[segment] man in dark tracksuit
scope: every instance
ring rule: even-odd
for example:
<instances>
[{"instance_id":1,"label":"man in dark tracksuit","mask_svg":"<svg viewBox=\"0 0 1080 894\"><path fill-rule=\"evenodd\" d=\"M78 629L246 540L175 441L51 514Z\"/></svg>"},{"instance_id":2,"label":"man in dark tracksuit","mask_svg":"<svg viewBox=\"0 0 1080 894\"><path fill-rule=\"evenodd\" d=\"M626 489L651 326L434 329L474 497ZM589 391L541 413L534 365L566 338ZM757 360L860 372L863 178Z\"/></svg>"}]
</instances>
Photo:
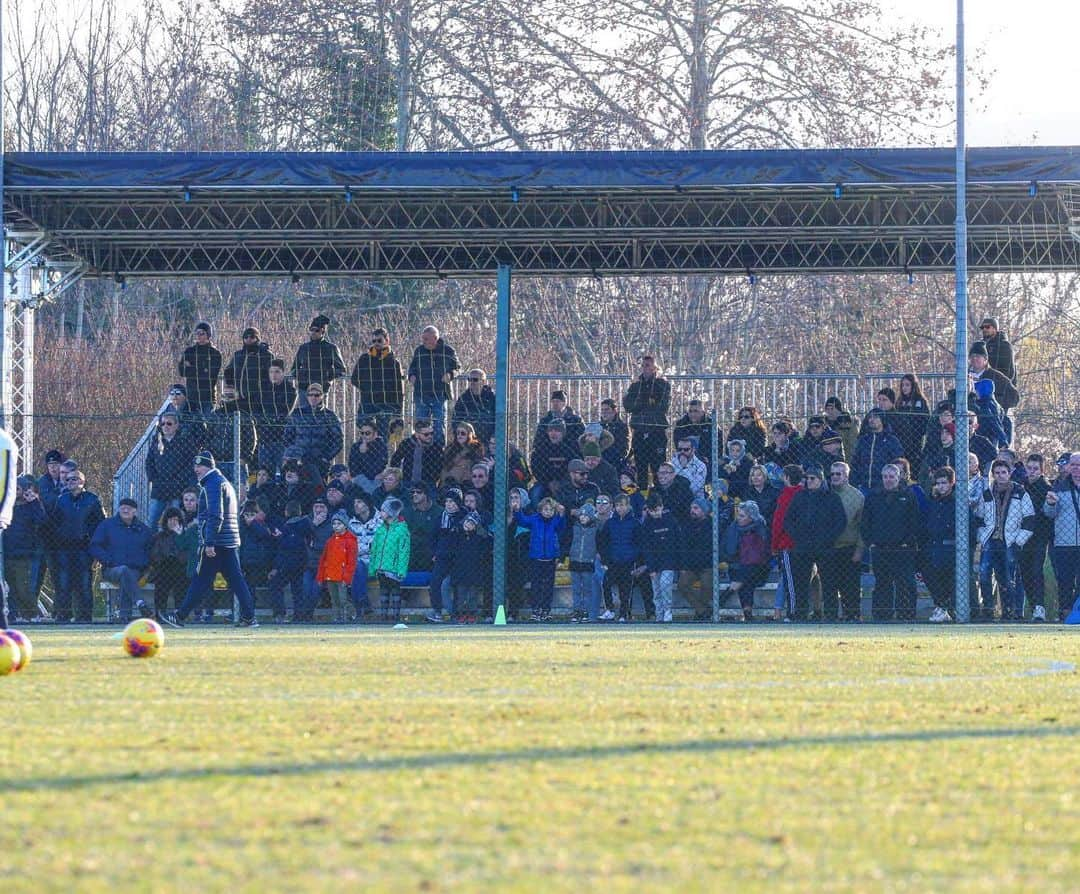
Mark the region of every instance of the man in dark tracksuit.
<instances>
[{"instance_id":1,"label":"man in dark tracksuit","mask_svg":"<svg viewBox=\"0 0 1080 894\"><path fill-rule=\"evenodd\" d=\"M89 543L97 527L105 518L99 497L85 489L85 475L77 470L67 474L66 490L57 500L55 511L55 528L59 557L60 573L54 605L54 614L58 622L68 622L71 618L73 601L76 623L92 623L93 598L91 587L91 557L89 551Z\"/></svg>"},{"instance_id":2,"label":"man in dark tracksuit","mask_svg":"<svg viewBox=\"0 0 1080 894\"><path fill-rule=\"evenodd\" d=\"M213 409L216 397L216 388L222 365L222 356L219 350L211 344L212 332L209 323L201 322L194 329L194 343L185 349L179 364L179 373L185 380L187 405L191 412L199 416L207 416Z\"/></svg>"},{"instance_id":3,"label":"man in dark tracksuit","mask_svg":"<svg viewBox=\"0 0 1080 894\"><path fill-rule=\"evenodd\" d=\"M632 434L632 448L638 476L638 488L647 489L650 481L650 471L655 479L658 467L664 461L668 446L667 429L668 424L667 415L670 404L670 384L658 375L658 370L654 358L647 355L642 358L641 375L632 383L623 400L623 406L630 416L629 423Z\"/></svg>"},{"instance_id":4,"label":"man in dark tracksuit","mask_svg":"<svg viewBox=\"0 0 1080 894\"><path fill-rule=\"evenodd\" d=\"M872 618L876 621L892 620L895 611L896 619L903 621L915 621L916 595L914 575L921 524L917 501L910 488L900 484L900 472L897 466L888 463L882 470L882 487L874 488L866 498L861 526L863 541L872 551L872 565L875 578L872 605Z\"/></svg>"},{"instance_id":5,"label":"man in dark tracksuit","mask_svg":"<svg viewBox=\"0 0 1080 894\"><path fill-rule=\"evenodd\" d=\"M444 426L446 415L446 403L451 397L451 384L454 374L459 367L455 350L440 337L438 329L433 326L426 326L421 334L421 343L414 350L408 371L409 382L413 385L414 399L414 413L416 420L429 419L433 421L435 442L441 444L445 443Z\"/></svg>"},{"instance_id":6,"label":"man in dark tracksuit","mask_svg":"<svg viewBox=\"0 0 1080 894\"><path fill-rule=\"evenodd\" d=\"M793 621L807 621L810 605L810 587L813 568L817 566L819 575L825 577L827 564L838 559L833 544L844 531L847 523L847 516L839 496L825 488L824 473L820 466L812 465L805 469L805 486L793 496L784 516L783 525L794 544L790 556L794 593Z\"/></svg>"},{"instance_id":7,"label":"man in dark tracksuit","mask_svg":"<svg viewBox=\"0 0 1080 894\"><path fill-rule=\"evenodd\" d=\"M324 395L334 380L346 376L347 370L339 349L326 338L330 319L321 313L311 321L309 328L309 341L303 344L297 349L290 375L294 379L298 394L304 394L311 383L318 383Z\"/></svg>"},{"instance_id":8,"label":"man in dark tracksuit","mask_svg":"<svg viewBox=\"0 0 1080 894\"><path fill-rule=\"evenodd\" d=\"M1051 486L1043 474L1043 456L1030 453L1025 462L1027 481L1025 488L1031 500L1035 513L1031 522L1033 535L1021 549L1019 559L1019 571L1026 598L1031 609L1031 621L1046 621L1044 567L1049 545L1053 537L1053 521L1042 512Z\"/></svg>"},{"instance_id":9,"label":"man in dark tracksuit","mask_svg":"<svg viewBox=\"0 0 1080 894\"><path fill-rule=\"evenodd\" d=\"M247 327L242 334L242 347L233 354L230 362L224 371L224 384L234 387L239 406L242 411L258 415L272 405L271 384L269 374L270 366L274 358L267 343L261 341L259 330L253 327Z\"/></svg>"},{"instance_id":10,"label":"man in dark tracksuit","mask_svg":"<svg viewBox=\"0 0 1080 894\"><path fill-rule=\"evenodd\" d=\"M403 416L403 376L401 366L390 345L387 331L380 327L372 330L369 350L359 356L352 371L351 382L357 390L357 427L366 419L373 419L382 441L388 440L390 421Z\"/></svg>"},{"instance_id":11,"label":"man in dark tracksuit","mask_svg":"<svg viewBox=\"0 0 1080 894\"><path fill-rule=\"evenodd\" d=\"M240 568L239 559L240 542L237 498L233 487L217 468L213 455L203 451L194 459L194 469L199 485L199 497L196 523L198 528L199 540L196 573L176 614L175 623L181 625L211 587L219 571L239 602L240 615L237 623L241 626L256 627L253 597Z\"/></svg>"}]
</instances>

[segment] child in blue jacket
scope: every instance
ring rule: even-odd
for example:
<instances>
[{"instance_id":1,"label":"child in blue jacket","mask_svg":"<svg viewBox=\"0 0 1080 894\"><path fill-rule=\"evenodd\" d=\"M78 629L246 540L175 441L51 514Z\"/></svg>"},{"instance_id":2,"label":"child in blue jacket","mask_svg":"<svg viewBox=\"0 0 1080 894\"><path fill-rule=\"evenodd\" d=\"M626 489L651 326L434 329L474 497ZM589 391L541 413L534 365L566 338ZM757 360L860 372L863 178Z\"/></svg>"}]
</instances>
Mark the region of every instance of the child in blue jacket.
<instances>
[{"instance_id":1,"label":"child in blue jacket","mask_svg":"<svg viewBox=\"0 0 1080 894\"><path fill-rule=\"evenodd\" d=\"M530 599L532 606L532 622L550 620L554 589L555 568L560 554L559 535L566 526L565 509L549 497L540 501L537 514L527 516L521 512L520 499L517 494L511 494L510 507L516 523L530 531L529 553L532 585Z\"/></svg>"}]
</instances>

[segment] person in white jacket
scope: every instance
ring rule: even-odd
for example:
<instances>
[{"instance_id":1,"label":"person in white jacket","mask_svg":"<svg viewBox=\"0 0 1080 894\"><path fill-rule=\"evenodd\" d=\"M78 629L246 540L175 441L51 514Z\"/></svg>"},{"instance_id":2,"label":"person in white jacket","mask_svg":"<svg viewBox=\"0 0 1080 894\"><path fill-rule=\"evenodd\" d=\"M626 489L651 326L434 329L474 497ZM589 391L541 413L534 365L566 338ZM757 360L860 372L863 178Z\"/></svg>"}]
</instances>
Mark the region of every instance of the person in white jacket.
<instances>
[{"instance_id":1,"label":"person in white jacket","mask_svg":"<svg viewBox=\"0 0 1080 894\"><path fill-rule=\"evenodd\" d=\"M676 474L687 479L695 499L703 498L705 486L708 476L708 467L697 455L697 437L680 438L676 445L676 453L670 461L675 468Z\"/></svg>"},{"instance_id":2,"label":"person in white jacket","mask_svg":"<svg viewBox=\"0 0 1080 894\"><path fill-rule=\"evenodd\" d=\"M1023 619L1023 593L1017 586L1016 579L1020 549L1033 534L1034 506L1025 489L1011 480L1012 469L1007 461L995 460L991 465L991 482L975 505L975 514L980 526L978 536L981 547L979 574L983 619L988 620L992 614L993 602L992 579L996 577L1002 600L1002 620L1018 621Z\"/></svg>"}]
</instances>

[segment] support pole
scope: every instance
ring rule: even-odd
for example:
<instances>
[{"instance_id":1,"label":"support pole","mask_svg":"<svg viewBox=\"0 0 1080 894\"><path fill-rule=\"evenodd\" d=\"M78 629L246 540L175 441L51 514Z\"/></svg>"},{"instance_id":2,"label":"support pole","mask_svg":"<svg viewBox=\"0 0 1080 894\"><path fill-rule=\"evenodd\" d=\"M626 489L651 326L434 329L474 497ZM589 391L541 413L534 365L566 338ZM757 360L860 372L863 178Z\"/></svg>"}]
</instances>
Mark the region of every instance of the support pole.
<instances>
[{"instance_id":1,"label":"support pole","mask_svg":"<svg viewBox=\"0 0 1080 894\"><path fill-rule=\"evenodd\" d=\"M233 449L233 468L234 478L233 485L235 489L238 514L241 507L240 501L241 497L241 481L243 477L241 470L241 415L238 408L233 414L233 429L232 433ZM237 594L233 590L233 623L240 621L240 609Z\"/></svg>"},{"instance_id":2,"label":"support pole","mask_svg":"<svg viewBox=\"0 0 1080 894\"><path fill-rule=\"evenodd\" d=\"M955 374L955 414L957 429L954 447L957 483L955 490L955 522L956 554L955 573L956 621L964 623L970 622L970 571L968 483L969 467L969 440L967 396L969 389L967 373L968 348L967 339L968 315L967 276L967 252L965 105L964 0L957 0L956 55L956 243L955 298L956 305Z\"/></svg>"},{"instance_id":3,"label":"support pole","mask_svg":"<svg viewBox=\"0 0 1080 894\"><path fill-rule=\"evenodd\" d=\"M720 443L717 406L715 398L711 403L711 420L710 437L711 449L712 527L712 561L713 565L712 582L712 619L715 624L720 618L721 596L721 587L719 573L719 564L721 559L719 507L719 483Z\"/></svg>"},{"instance_id":4,"label":"support pole","mask_svg":"<svg viewBox=\"0 0 1080 894\"><path fill-rule=\"evenodd\" d=\"M493 568L493 610L497 616L500 605L505 609L508 518L508 438L507 411L510 371L511 266L500 263L497 270L495 405L495 448L496 452L493 517L494 521Z\"/></svg>"}]
</instances>

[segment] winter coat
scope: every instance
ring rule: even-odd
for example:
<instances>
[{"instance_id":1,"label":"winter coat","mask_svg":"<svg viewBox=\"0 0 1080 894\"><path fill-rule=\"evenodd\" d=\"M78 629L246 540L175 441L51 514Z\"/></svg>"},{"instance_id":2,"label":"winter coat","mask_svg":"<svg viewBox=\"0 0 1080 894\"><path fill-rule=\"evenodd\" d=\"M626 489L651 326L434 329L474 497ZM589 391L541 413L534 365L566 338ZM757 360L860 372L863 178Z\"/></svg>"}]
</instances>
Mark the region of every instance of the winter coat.
<instances>
[{"instance_id":1,"label":"winter coat","mask_svg":"<svg viewBox=\"0 0 1080 894\"><path fill-rule=\"evenodd\" d=\"M148 445L145 462L145 473L150 485L150 498L166 502L179 499L184 489L195 483L193 460L199 448L188 433L181 429L170 439L166 439L160 431L153 437Z\"/></svg>"},{"instance_id":2,"label":"winter coat","mask_svg":"<svg viewBox=\"0 0 1080 894\"><path fill-rule=\"evenodd\" d=\"M986 368L974 381L989 380L993 382L995 398L1005 410L1013 409L1019 404L1020 396L1019 391L1008 377L991 366Z\"/></svg>"},{"instance_id":3,"label":"winter coat","mask_svg":"<svg viewBox=\"0 0 1080 894\"><path fill-rule=\"evenodd\" d=\"M380 522L378 516L374 514L365 522L354 516L349 523L349 530L357 539L358 561L367 564L374 535Z\"/></svg>"},{"instance_id":4,"label":"winter coat","mask_svg":"<svg viewBox=\"0 0 1080 894\"><path fill-rule=\"evenodd\" d=\"M805 458L798 439L793 436L783 448L771 443L765 447L762 458L764 463L773 463L782 468L788 465L800 465Z\"/></svg>"},{"instance_id":5,"label":"winter coat","mask_svg":"<svg viewBox=\"0 0 1080 894\"><path fill-rule=\"evenodd\" d=\"M459 396L455 402L452 419L454 423L467 422L472 425L481 444L487 444L495 429L495 396L490 386L483 385L479 396L474 395L471 390L467 389Z\"/></svg>"},{"instance_id":6,"label":"winter coat","mask_svg":"<svg viewBox=\"0 0 1080 894\"><path fill-rule=\"evenodd\" d=\"M565 480L568 475L567 466L571 459L580 458L576 443L565 439L557 444L553 444L546 437L533 448L530 463L532 472L537 482L546 485L553 481Z\"/></svg>"},{"instance_id":7,"label":"winter coat","mask_svg":"<svg viewBox=\"0 0 1080 894\"><path fill-rule=\"evenodd\" d=\"M581 416L574 411L568 404L560 415L550 410L541 418L534 433L533 444L534 448L539 444L547 441L547 430L550 424L557 419L561 419L565 424L565 429L564 441L569 441L580 446L579 441L585 430L585 426Z\"/></svg>"},{"instance_id":8,"label":"winter coat","mask_svg":"<svg viewBox=\"0 0 1080 894\"><path fill-rule=\"evenodd\" d=\"M386 443L380 436L367 441L367 450L360 450L361 440L354 443L350 449L348 460L349 473L352 478L363 477L373 481L388 466L388 449Z\"/></svg>"},{"instance_id":9,"label":"winter coat","mask_svg":"<svg viewBox=\"0 0 1080 894\"><path fill-rule=\"evenodd\" d=\"M492 539L481 526L470 533L462 529L458 530L453 554L451 560L451 582L454 586L484 589L491 585L491 568L493 544Z\"/></svg>"},{"instance_id":10,"label":"winter coat","mask_svg":"<svg viewBox=\"0 0 1080 894\"><path fill-rule=\"evenodd\" d=\"M886 491L881 487L873 489L866 497L861 525L862 538L867 545L885 547L916 546L920 539L922 521L915 496L908 487L902 485L895 491Z\"/></svg>"},{"instance_id":11,"label":"winter coat","mask_svg":"<svg viewBox=\"0 0 1080 894\"><path fill-rule=\"evenodd\" d=\"M423 344L416 346L408 370L408 377L413 380L413 389L414 397L417 401L434 399L444 401L451 399L451 387L444 377L453 375L460 366L454 349L440 337L434 348L429 351Z\"/></svg>"},{"instance_id":12,"label":"winter coat","mask_svg":"<svg viewBox=\"0 0 1080 894\"><path fill-rule=\"evenodd\" d=\"M237 501L236 492L217 467L208 471L199 481L199 496L197 518L200 547L210 546L237 549L240 545Z\"/></svg>"},{"instance_id":13,"label":"winter coat","mask_svg":"<svg viewBox=\"0 0 1080 894\"><path fill-rule=\"evenodd\" d=\"M681 550L679 570L699 571L712 568L713 564L713 556L712 517L706 516L700 519L690 518L681 525ZM720 536L722 542L723 538L723 531Z\"/></svg>"},{"instance_id":14,"label":"winter coat","mask_svg":"<svg viewBox=\"0 0 1080 894\"><path fill-rule=\"evenodd\" d=\"M533 477L528 464L520 450L516 446L510 445L508 460L508 487L526 487Z\"/></svg>"},{"instance_id":15,"label":"winter coat","mask_svg":"<svg viewBox=\"0 0 1080 894\"><path fill-rule=\"evenodd\" d=\"M924 447L925 438L930 416L930 410L925 401L919 398L912 398L907 401L901 396L889 417L893 432L901 444L904 456L909 460L913 469L918 467Z\"/></svg>"},{"instance_id":16,"label":"winter coat","mask_svg":"<svg viewBox=\"0 0 1080 894\"><path fill-rule=\"evenodd\" d=\"M995 444L982 434L975 432L970 435L969 440L969 451L975 454L979 461L980 465L980 470L984 475L988 473L990 466L996 457L998 449Z\"/></svg>"},{"instance_id":17,"label":"winter coat","mask_svg":"<svg viewBox=\"0 0 1080 894\"><path fill-rule=\"evenodd\" d=\"M681 455L676 454L671 461L676 471L676 475L685 479L689 485L691 493L695 499L704 496L704 490L708 477L708 466L696 455L691 455L689 461L684 466Z\"/></svg>"},{"instance_id":18,"label":"winter coat","mask_svg":"<svg viewBox=\"0 0 1080 894\"><path fill-rule=\"evenodd\" d=\"M238 401L229 401L214 409L207 419L208 443L209 448L217 463L235 461L234 450L234 429L238 418L240 429L240 460L249 465L255 464L256 458L257 436L253 418L249 413L241 412Z\"/></svg>"},{"instance_id":19,"label":"winter coat","mask_svg":"<svg viewBox=\"0 0 1080 894\"><path fill-rule=\"evenodd\" d=\"M153 534L148 526L136 518L130 525L124 523L119 516L113 516L106 519L96 526L89 545L89 554L105 568L124 565L142 571L149 563L149 551Z\"/></svg>"},{"instance_id":20,"label":"winter coat","mask_svg":"<svg viewBox=\"0 0 1080 894\"><path fill-rule=\"evenodd\" d=\"M317 524L312 520L307 532L307 550L305 568L309 571L317 571L326 543L334 533L329 514L322 523Z\"/></svg>"},{"instance_id":21,"label":"winter coat","mask_svg":"<svg viewBox=\"0 0 1080 894\"><path fill-rule=\"evenodd\" d=\"M921 547L928 563L931 567L940 568L952 567L955 561L956 537L955 512L955 495L964 491L954 488L946 497L932 495L923 513L923 527ZM979 524L969 509L969 546L974 546Z\"/></svg>"},{"instance_id":22,"label":"winter coat","mask_svg":"<svg viewBox=\"0 0 1080 894\"><path fill-rule=\"evenodd\" d=\"M250 486L247 491L245 497L246 502L257 502L264 512L269 520L283 519L284 513L284 495L282 486L272 479L262 486L257 484Z\"/></svg>"},{"instance_id":23,"label":"winter coat","mask_svg":"<svg viewBox=\"0 0 1080 894\"><path fill-rule=\"evenodd\" d=\"M602 449L602 458L609 463L618 471L626 461L629 454L629 428L624 420L617 416L610 421L602 423L604 430L611 434L613 441L609 447Z\"/></svg>"},{"instance_id":24,"label":"winter coat","mask_svg":"<svg viewBox=\"0 0 1080 894\"><path fill-rule=\"evenodd\" d=\"M600 493L613 498L620 490L618 474L612 465L602 459L596 467L589 470L588 475L588 481L597 487Z\"/></svg>"},{"instance_id":25,"label":"winter coat","mask_svg":"<svg viewBox=\"0 0 1080 894\"><path fill-rule=\"evenodd\" d=\"M414 475L415 446L419 443L414 434L401 442L390 461L390 466L402 469L404 483L407 484L417 479L432 484L437 484L442 468L443 446L433 439L428 445L421 447L421 469L418 476Z\"/></svg>"},{"instance_id":26,"label":"winter coat","mask_svg":"<svg viewBox=\"0 0 1080 894\"><path fill-rule=\"evenodd\" d=\"M862 548L861 529L862 515L865 503L865 498L860 490L848 484L835 487L831 490L840 500L845 513L845 527L834 544L837 548L853 546Z\"/></svg>"},{"instance_id":27,"label":"winter coat","mask_svg":"<svg viewBox=\"0 0 1080 894\"><path fill-rule=\"evenodd\" d=\"M9 527L3 531L2 538L4 559L26 559L33 558L42 544L41 535L47 521L47 513L40 497L30 501L16 501L13 507L12 521Z\"/></svg>"},{"instance_id":28,"label":"winter coat","mask_svg":"<svg viewBox=\"0 0 1080 894\"><path fill-rule=\"evenodd\" d=\"M1050 518L1044 513L1045 499L1051 488L1051 484L1044 476L1040 477L1024 485L1031 500L1035 514L1032 524L1033 537L1028 544L1029 548L1035 542L1040 541L1045 544L1051 541L1053 534L1053 524Z\"/></svg>"},{"instance_id":29,"label":"winter coat","mask_svg":"<svg viewBox=\"0 0 1080 894\"><path fill-rule=\"evenodd\" d=\"M298 392L305 393L310 384L319 382L325 394L333 380L346 376L347 370L340 352L336 345L325 339L307 341L298 347L289 376L294 378Z\"/></svg>"},{"instance_id":30,"label":"winter coat","mask_svg":"<svg viewBox=\"0 0 1080 894\"><path fill-rule=\"evenodd\" d=\"M398 581L403 580L408 570L411 549L409 529L405 522L399 519L392 519L389 524L381 522L377 528L372 543L368 567L368 578L374 578L380 573Z\"/></svg>"},{"instance_id":31,"label":"winter coat","mask_svg":"<svg viewBox=\"0 0 1080 894\"><path fill-rule=\"evenodd\" d=\"M321 465L330 464L343 448L343 435L341 422L334 412L324 407L314 409L309 406L298 406L288 417L284 440L288 454Z\"/></svg>"},{"instance_id":32,"label":"winter coat","mask_svg":"<svg viewBox=\"0 0 1080 894\"><path fill-rule=\"evenodd\" d=\"M315 486L310 482L301 479L296 485L289 485L286 481L280 485L281 494L280 499L282 508L289 502L295 501L299 503L302 513L310 513L314 501L317 495Z\"/></svg>"},{"instance_id":33,"label":"winter coat","mask_svg":"<svg viewBox=\"0 0 1080 894\"><path fill-rule=\"evenodd\" d=\"M728 483L728 493L733 498L741 500L749 499L747 493L750 487L749 480L749 473L754 464L749 455L745 454L735 463L727 455L721 458L717 472L719 477L725 479ZM727 468L728 465L735 465L733 470Z\"/></svg>"},{"instance_id":34,"label":"winter coat","mask_svg":"<svg viewBox=\"0 0 1080 894\"><path fill-rule=\"evenodd\" d=\"M264 568L268 569L272 566L276 550L276 542L267 525L257 520L249 524L243 523L241 527L241 542L239 550L239 559L242 569Z\"/></svg>"},{"instance_id":35,"label":"winter coat","mask_svg":"<svg viewBox=\"0 0 1080 894\"><path fill-rule=\"evenodd\" d=\"M755 501L758 506L767 529L771 529L773 520L781 490L766 482L763 490L759 492L752 486L748 486L742 501Z\"/></svg>"},{"instance_id":36,"label":"winter coat","mask_svg":"<svg viewBox=\"0 0 1080 894\"><path fill-rule=\"evenodd\" d=\"M409 571L431 571L437 531L443 511L437 504L430 505L427 510L418 510L409 504L404 507L402 515L409 529L411 541L411 556L409 564Z\"/></svg>"},{"instance_id":37,"label":"winter coat","mask_svg":"<svg viewBox=\"0 0 1080 894\"><path fill-rule=\"evenodd\" d=\"M631 512L624 517L614 513L599 530L597 544L603 565L636 563L641 552L641 521Z\"/></svg>"},{"instance_id":38,"label":"winter coat","mask_svg":"<svg viewBox=\"0 0 1080 894\"><path fill-rule=\"evenodd\" d=\"M740 423L736 423L729 430L726 443L733 439L745 440L747 456L760 460L764 455L767 439L766 432L757 425L744 426Z\"/></svg>"},{"instance_id":39,"label":"winter coat","mask_svg":"<svg viewBox=\"0 0 1080 894\"><path fill-rule=\"evenodd\" d=\"M666 489L658 484L651 489L650 494L659 494L663 500L664 508L673 513L677 522L681 523L689 518L689 510L694 498L690 485L686 478L676 475Z\"/></svg>"},{"instance_id":40,"label":"winter coat","mask_svg":"<svg viewBox=\"0 0 1080 894\"><path fill-rule=\"evenodd\" d=\"M370 404L396 407L400 415L404 403L403 376L400 363L389 347L377 348L373 347L358 357L351 374L351 382L357 390L360 404Z\"/></svg>"},{"instance_id":41,"label":"winter coat","mask_svg":"<svg viewBox=\"0 0 1080 894\"><path fill-rule=\"evenodd\" d=\"M597 542L599 527L595 520L587 524L583 524L580 517L573 522L569 558L572 565L588 565L590 571L598 552Z\"/></svg>"},{"instance_id":42,"label":"winter coat","mask_svg":"<svg viewBox=\"0 0 1080 894\"><path fill-rule=\"evenodd\" d=\"M768 559L763 563L755 563L751 566L747 559L752 553L757 552L767 557L769 553L768 533L761 523L755 522L746 526L741 526L736 523L729 525L724 535L723 552L727 561L741 566L760 567L760 565L768 563ZM754 539L759 542L753 543L748 542Z\"/></svg>"},{"instance_id":43,"label":"winter coat","mask_svg":"<svg viewBox=\"0 0 1080 894\"><path fill-rule=\"evenodd\" d=\"M199 531L197 521L189 522L181 533L176 536L175 544L183 559L186 564L185 575L189 580L195 576L200 557L199 542Z\"/></svg>"},{"instance_id":44,"label":"winter coat","mask_svg":"<svg viewBox=\"0 0 1080 894\"><path fill-rule=\"evenodd\" d=\"M464 509L459 509L457 513L441 512L438 523L433 536L433 555L436 560L447 560L452 556L460 526L467 513Z\"/></svg>"},{"instance_id":45,"label":"winter coat","mask_svg":"<svg viewBox=\"0 0 1080 894\"><path fill-rule=\"evenodd\" d=\"M794 547L794 542L785 529L785 517L788 507L797 492L803 489L801 484L793 486L785 486L778 496L771 524L771 549L775 552L790 550Z\"/></svg>"},{"instance_id":46,"label":"winter coat","mask_svg":"<svg viewBox=\"0 0 1080 894\"><path fill-rule=\"evenodd\" d=\"M671 393L670 382L656 374L651 380L640 376L632 383L623 399L623 407L630 415L630 428L635 431L665 432L668 424L667 415L670 404Z\"/></svg>"},{"instance_id":47,"label":"winter coat","mask_svg":"<svg viewBox=\"0 0 1080 894\"><path fill-rule=\"evenodd\" d=\"M647 514L642 524L641 541L641 551L644 564L650 573L678 569L682 550L681 527L674 515L666 507L659 519Z\"/></svg>"},{"instance_id":48,"label":"winter coat","mask_svg":"<svg viewBox=\"0 0 1080 894\"><path fill-rule=\"evenodd\" d=\"M286 380L278 384L268 383L262 393L263 402L261 407L253 411L257 431L258 443L267 447L275 447L284 444L285 431L289 415L296 401L296 390L293 384Z\"/></svg>"},{"instance_id":49,"label":"winter coat","mask_svg":"<svg viewBox=\"0 0 1080 894\"><path fill-rule=\"evenodd\" d=\"M150 544L147 578L152 583L166 583L174 586L184 582L188 577L186 572L187 556L181 545L181 536L168 529L163 529L154 534Z\"/></svg>"},{"instance_id":50,"label":"winter coat","mask_svg":"<svg viewBox=\"0 0 1080 894\"><path fill-rule=\"evenodd\" d=\"M847 526L847 516L839 496L821 486L817 490L801 489L792 497L784 516L784 529L793 542L792 551L799 553L818 553L832 548Z\"/></svg>"},{"instance_id":51,"label":"winter coat","mask_svg":"<svg viewBox=\"0 0 1080 894\"><path fill-rule=\"evenodd\" d=\"M567 512L578 509L587 502L595 503L599 495L599 490L595 484L587 481L582 487L575 487L569 480L559 485L554 496L557 501L566 508Z\"/></svg>"},{"instance_id":52,"label":"winter coat","mask_svg":"<svg viewBox=\"0 0 1080 894\"><path fill-rule=\"evenodd\" d=\"M539 512L527 515L517 510L514 515L514 519L518 525L530 531L529 558L539 560L554 560L559 558L560 552L560 533L566 526L567 522L565 516L557 514L546 520Z\"/></svg>"},{"instance_id":53,"label":"winter coat","mask_svg":"<svg viewBox=\"0 0 1080 894\"><path fill-rule=\"evenodd\" d=\"M687 412L675 424L673 431L673 443L677 446L679 440L690 437L696 437L698 441L696 455L708 466L711 462L711 433L713 426L712 416L707 415L698 423L691 421ZM720 449L723 450L723 444L722 433L720 433Z\"/></svg>"},{"instance_id":54,"label":"winter coat","mask_svg":"<svg viewBox=\"0 0 1080 894\"><path fill-rule=\"evenodd\" d=\"M984 340L984 345L986 349L990 366L1001 373L1015 385L1017 381L1017 374L1015 366L1013 349L1004 332L999 331L992 337Z\"/></svg>"},{"instance_id":55,"label":"winter coat","mask_svg":"<svg viewBox=\"0 0 1080 894\"><path fill-rule=\"evenodd\" d=\"M973 402L977 418L977 430L979 434L985 437L998 448L1005 447L1010 441L1003 428L1004 412L1000 405L993 397L976 398Z\"/></svg>"},{"instance_id":56,"label":"winter coat","mask_svg":"<svg viewBox=\"0 0 1080 894\"><path fill-rule=\"evenodd\" d=\"M1031 537L1034 524L1034 510L1030 497L1022 486L1010 482L1010 491L1006 505L1005 523L1003 529L1004 543L1009 546L1023 546ZM974 507L974 513L979 525L978 540L984 548L991 542L997 518L997 504L991 487L983 491L981 498Z\"/></svg>"},{"instance_id":57,"label":"winter coat","mask_svg":"<svg viewBox=\"0 0 1080 894\"><path fill-rule=\"evenodd\" d=\"M955 468L955 444L945 447L939 444L932 449L928 446L924 453L921 467L918 476L919 483L925 488L930 489L933 485L933 475L936 470L944 467Z\"/></svg>"},{"instance_id":58,"label":"winter coat","mask_svg":"<svg viewBox=\"0 0 1080 894\"><path fill-rule=\"evenodd\" d=\"M1056 504L1043 503L1043 514L1054 521L1053 545L1058 546L1080 546L1080 489L1073 485L1070 476L1064 475L1055 482L1051 490L1057 497Z\"/></svg>"},{"instance_id":59,"label":"winter coat","mask_svg":"<svg viewBox=\"0 0 1080 894\"><path fill-rule=\"evenodd\" d=\"M99 523L106 519L99 497L91 492L84 490L77 498L70 492L65 492L58 497L53 517L56 542L59 547L69 549L86 547Z\"/></svg>"},{"instance_id":60,"label":"winter coat","mask_svg":"<svg viewBox=\"0 0 1080 894\"><path fill-rule=\"evenodd\" d=\"M350 584L356 571L358 556L357 537L347 530L332 535L325 544L316 575L316 580L320 583L329 581Z\"/></svg>"},{"instance_id":61,"label":"winter coat","mask_svg":"<svg viewBox=\"0 0 1080 894\"><path fill-rule=\"evenodd\" d=\"M851 484L864 489L871 489L880 486L882 469L885 465L890 464L903 455L903 447L898 438L887 428L879 433L867 432L858 439L852 463Z\"/></svg>"},{"instance_id":62,"label":"winter coat","mask_svg":"<svg viewBox=\"0 0 1080 894\"><path fill-rule=\"evenodd\" d=\"M294 577L303 571L307 565L308 551L308 541L313 528L310 516L304 515L289 518L281 528L281 535L277 542L277 546L273 562L273 569L286 578Z\"/></svg>"},{"instance_id":63,"label":"winter coat","mask_svg":"<svg viewBox=\"0 0 1080 894\"><path fill-rule=\"evenodd\" d=\"M185 348L178 367L179 375L184 378L188 402L193 409L211 408L215 402L217 382L222 368L222 356L219 350L211 344L202 345L194 344Z\"/></svg>"},{"instance_id":64,"label":"winter coat","mask_svg":"<svg viewBox=\"0 0 1080 894\"><path fill-rule=\"evenodd\" d=\"M484 458L483 448L478 444L466 444L463 448L454 441L446 446L442 453L442 466L440 476L440 483L444 486L454 483L464 486L470 486L472 466Z\"/></svg>"},{"instance_id":65,"label":"winter coat","mask_svg":"<svg viewBox=\"0 0 1080 894\"><path fill-rule=\"evenodd\" d=\"M269 377L270 364L274 357L267 344L262 341L250 347L246 345L234 352L229 363L224 370L224 383L236 389L240 408L246 412L261 413L272 404L271 383Z\"/></svg>"}]
</instances>

